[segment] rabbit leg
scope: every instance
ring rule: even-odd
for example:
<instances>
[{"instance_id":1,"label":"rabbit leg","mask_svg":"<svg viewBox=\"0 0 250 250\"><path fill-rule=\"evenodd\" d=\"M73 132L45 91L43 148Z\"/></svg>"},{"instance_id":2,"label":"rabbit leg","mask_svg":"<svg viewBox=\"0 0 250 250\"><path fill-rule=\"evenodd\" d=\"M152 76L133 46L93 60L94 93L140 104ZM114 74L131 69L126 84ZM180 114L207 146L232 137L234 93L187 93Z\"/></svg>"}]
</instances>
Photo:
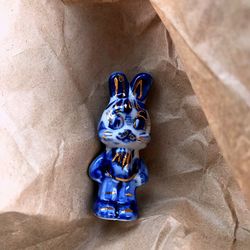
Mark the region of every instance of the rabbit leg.
<instances>
[{"instance_id":1,"label":"rabbit leg","mask_svg":"<svg viewBox=\"0 0 250 250\"><path fill-rule=\"evenodd\" d=\"M102 182L99 185L98 197L95 203L94 208L94 212L96 216L105 219L111 219L109 220L115 219L116 215L116 211L117 191L117 186L118 182L115 180L109 177L105 177Z\"/></svg>"},{"instance_id":2,"label":"rabbit leg","mask_svg":"<svg viewBox=\"0 0 250 250\"><path fill-rule=\"evenodd\" d=\"M129 182L123 182L119 190L118 197L117 215L117 219L120 220L124 220L129 221L137 219L138 214L137 210L136 193L135 195L136 188L136 184L134 180L133 180Z\"/></svg>"}]
</instances>

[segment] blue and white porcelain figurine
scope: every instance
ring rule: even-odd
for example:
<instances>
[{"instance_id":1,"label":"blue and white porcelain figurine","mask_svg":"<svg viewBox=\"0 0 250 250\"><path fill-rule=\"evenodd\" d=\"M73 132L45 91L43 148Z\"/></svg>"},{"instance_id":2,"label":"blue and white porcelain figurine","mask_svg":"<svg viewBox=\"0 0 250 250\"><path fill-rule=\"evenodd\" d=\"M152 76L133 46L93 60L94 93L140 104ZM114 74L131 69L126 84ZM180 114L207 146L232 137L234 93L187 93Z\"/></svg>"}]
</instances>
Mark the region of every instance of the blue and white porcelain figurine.
<instances>
[{"instance_id":1,"label":"blue and white porcelain figurine","mask_svg":"<svg viewBox=\"0 0 250 250\"><path fill-rule=\"evenodd\" d=\"M89 174L92 179L97 182L99 186L98 195L94 207L94 212L97 217L108 220L131 221L137 219L138 215L136 197L136 188L144 184L148 181L148 172L147 167L139 155L139 150L144 149L150 140L150 121L148 113L145 107L145 102L152 83L152 77L146 73L141 73L135 76L130 85L124 73L116 72L109 77L110 100L108 105L102 115L98 128L98 135L102 143L106 144L106 150L97 157L91 164L89 168Z\"/></svg>"}]
</instances>

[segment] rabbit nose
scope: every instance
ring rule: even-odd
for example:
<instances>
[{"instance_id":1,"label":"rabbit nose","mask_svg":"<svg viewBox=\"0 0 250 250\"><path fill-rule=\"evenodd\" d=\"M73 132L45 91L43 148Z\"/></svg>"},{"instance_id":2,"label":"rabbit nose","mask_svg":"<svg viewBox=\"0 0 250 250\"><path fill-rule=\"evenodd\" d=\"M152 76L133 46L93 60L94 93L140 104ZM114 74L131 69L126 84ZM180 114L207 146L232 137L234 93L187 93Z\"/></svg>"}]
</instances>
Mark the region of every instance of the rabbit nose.
<instances>
[{"instance_id":1,"label":"rabbit nose","mask_svg":"<svg viewBox=\"0 0 250 250\"><path fill-rule=\"evenodd\" d=\"M131 141L135 141L136 140L136 136L133 134L131 130L127 129L122 132L120 133L119 134L120 139L125 140Z\"/></svg>"},{"instance_id":2,"label":"rabbit nose","mask_svg":"<svg viewBox=\"0 0 250 250\"><path fill-rule=\"evenodd\" d=\"M130 129L125 129L124 131L119 133L120 136L123 137L131 137L135 136Z\"/></svg>"},{"instance_id":3,"label":"rabbit nose","mask_svg":"<svg viewBox=\"0 0 250 250\"><path fill-rule=\"evenodd\" d=\"M129 136L132 131L128 129L124 130L124 131L119 133L120 136L124 137Z\"/></svg>"}]
</instances>

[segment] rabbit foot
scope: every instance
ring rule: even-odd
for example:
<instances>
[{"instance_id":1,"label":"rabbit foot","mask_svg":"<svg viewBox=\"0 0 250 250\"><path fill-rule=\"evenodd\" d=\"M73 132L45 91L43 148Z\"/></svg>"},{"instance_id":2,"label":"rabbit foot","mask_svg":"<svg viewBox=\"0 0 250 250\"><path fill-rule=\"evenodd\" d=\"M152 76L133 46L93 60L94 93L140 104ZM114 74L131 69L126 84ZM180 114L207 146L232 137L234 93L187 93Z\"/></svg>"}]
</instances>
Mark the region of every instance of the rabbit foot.
<instances>
[{"instance_id":1,"label":"rabbit foot","mask_svg":"<svg viewBox=\"0 0 250 250\"><path fill-rule=\"evenodd\" d=\"M106 201L97 201L94 208L94 212L97 217L104 219L111 220L115 220L116 216L116 211L114 206L108 202Z\"/></svg>"},{"instance_id":2,"label":"rabbit foot","mask_svg":"<svg viewBox=\"0 0 250 250\"><path fill-rule=\"evenodd\" d=\"M117 220L129 221L136 220L138 215L137 216L137 211L136 206L130 205L132 204L129 204L125 205L120 205L117 211Z\"/></svg>"}]
</instances>

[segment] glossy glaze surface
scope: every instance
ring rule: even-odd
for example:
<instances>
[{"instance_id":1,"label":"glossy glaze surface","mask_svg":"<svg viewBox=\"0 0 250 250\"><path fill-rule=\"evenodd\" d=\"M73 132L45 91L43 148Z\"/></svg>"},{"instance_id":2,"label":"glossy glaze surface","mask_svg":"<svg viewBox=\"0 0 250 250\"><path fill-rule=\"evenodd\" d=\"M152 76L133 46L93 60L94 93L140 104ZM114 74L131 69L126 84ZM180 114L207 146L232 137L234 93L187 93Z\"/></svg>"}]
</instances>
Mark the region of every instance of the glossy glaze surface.
<instances>
[{"instance_id":1,"label":"glossy glaze surface","mask_svg":"<svg viewBox=\"0 0 250 250\"><path fill-rule=\"evenodd\" d=\"M144 184L148 181L148 172L147 167L139 155L139 150L145 148L150 140L150 122L149 115L145 107L145 102L152 83L152 77L146 73L141 73L135 76L133 80L129 83L125 75L121 72L116 72L111 75L109 79L110 101L103 113L98 128L98 134L99 138L106 146L106 150L99 155L91 164L89 168L89 176L99 185L97 198L93 208L96 216L103 219L127 221L135 220L138 216L136 197L136 188Z\"/></svg>"}]
</instances>

